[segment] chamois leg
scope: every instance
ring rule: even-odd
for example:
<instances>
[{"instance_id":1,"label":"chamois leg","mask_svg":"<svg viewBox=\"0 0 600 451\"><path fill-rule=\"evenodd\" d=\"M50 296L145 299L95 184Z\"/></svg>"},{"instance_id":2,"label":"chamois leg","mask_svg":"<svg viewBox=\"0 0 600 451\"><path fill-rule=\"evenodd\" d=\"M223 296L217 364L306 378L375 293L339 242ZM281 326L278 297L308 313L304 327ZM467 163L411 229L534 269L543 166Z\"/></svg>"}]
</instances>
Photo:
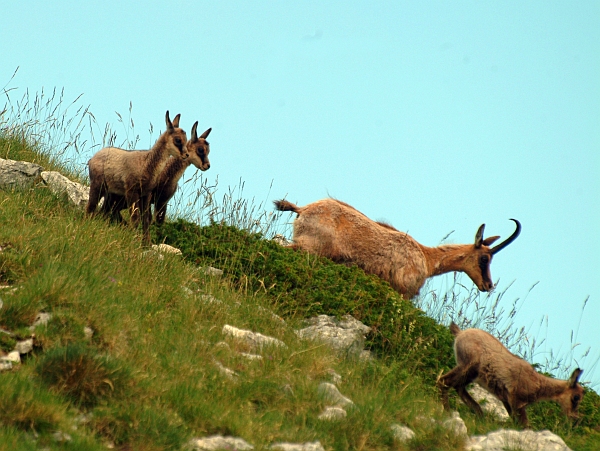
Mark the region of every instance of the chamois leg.
<instances>
[{"instance_id":1,"label":"chamois leg","mask_svg":"<svg viewBox=\"0 0 600 451\"><path fill-rule=\"evenodd\" d=\"M476 368L466 368L458 366L438 379L437 385L441 393L442 403L445 410L450 410L448 399L448 391L450 387L454 388L464 403L472 409L479 416L483 416L483 411L479 405L470 395L466 390L466 386L476 378L477 374Z\"/></svg>"},{"instance_id":2,"label":"chamois leg","mask_svg":"<svg viewBox=\"0 0 600 451\"><path fill-rule=\"evenodd\" d=\"M92 215L95 213L100 197L101 192L102 184L101 182L97 182L91 179L90 185L90 189L88 202L86 208L86 215Z\"/></svg>"},{"instance_id":3,"label":"chamois leg","mask_svg":"<svg viewBox=\"0 0 600 451\"><path fill-rule=\"evenodd\" d=\"M166 216L167 206L167 202L159 198L155 199L155 220L157 225L161 225L164 223Z\"/></svg>"},{"instance_id":4,"label":"chamois leg","mask_svg":"<svg viewBox=\"0 0 600 451\"><path fill-rule=\"evenodd\" d=\"M150 245L151 243L149 228L151 221L152 217L151 206L150 208L151 200L151 194L146 196L142 196L139 201L140 211L142 218L143 237L143 241L145 245Z\"/></svg>"},{"instance_id":5,"label":"chamois leg","mask_svg":"<svg viewBox=\"0 0 600 451\"><path fill-rule=\"evenodd\" d=\"M525 428L529 428L529 424L525 406L520 408L516 409L515 416L514 418Z\"/></svg>"}]
</instances>

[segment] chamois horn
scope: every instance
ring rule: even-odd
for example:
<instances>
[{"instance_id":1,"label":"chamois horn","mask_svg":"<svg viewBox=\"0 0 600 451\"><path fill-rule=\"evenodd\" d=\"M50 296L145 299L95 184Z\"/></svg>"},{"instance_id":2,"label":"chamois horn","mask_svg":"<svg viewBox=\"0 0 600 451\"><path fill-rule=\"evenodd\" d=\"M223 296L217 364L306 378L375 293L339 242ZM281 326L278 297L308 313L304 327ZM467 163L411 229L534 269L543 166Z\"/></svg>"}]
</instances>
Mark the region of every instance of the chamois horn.
<instances>
[{"instance_id":1,"label":"chamois horn","mask_svg":"<svg viewBox=\"0 0 600 451\"><path fill-rule=\"evenodd\" d=\"M521 231L521 225L519 221L511 218L510 220L514 221L516 225L516 229L514 233L508 238L504 241L494 247L490 250L492 255L496 254L497 253L513 242L519 235Z\"/></svg>"}]
</instances>

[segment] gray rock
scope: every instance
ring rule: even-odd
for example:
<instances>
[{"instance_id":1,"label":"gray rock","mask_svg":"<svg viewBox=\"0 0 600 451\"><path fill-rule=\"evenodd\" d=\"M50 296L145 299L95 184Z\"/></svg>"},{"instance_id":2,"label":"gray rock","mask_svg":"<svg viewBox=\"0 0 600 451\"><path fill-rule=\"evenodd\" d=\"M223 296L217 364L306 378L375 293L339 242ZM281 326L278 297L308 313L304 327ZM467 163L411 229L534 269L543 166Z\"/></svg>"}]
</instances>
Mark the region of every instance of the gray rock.
<instances>
[{"instance_id":1,"label":"gray rock","mask_svg":"<svg viewBox=\"0 0 600 451\"><path fill-rule=\"evenodd\" d=\"M282 235L281 234L277 234L273 236L272 241L282 246L287 247L291 245L292 243L286 238Z\"/></svg>"},{"instance_id":2,"label":"gray rock","mask_svg":"<svg viewBox=\"0 0 600 451\"><path fill-rule=\"evenodd\" d=\"M207 267L200 267L199 270L203 273L207 275L215 277L219 277L223 275L223 270L209 266Z\"/></svg>"},{"instance_id":3,"label":"gray rock","mask_svg":"<svg viewBox=\"0 0 600 451\"><path fill-rule=\"evenodd\" d=\"M410 440L415 437L415 433L409 427L402 425L394 424L390 427L392 431L394 439L398 441L405 442Z\"/></svg>"},{"instance_id":4,"label":"gray rock","mask_svg":"<svg viewBox=\"0 0 600 451\"><path fill-rule=\"evenodd\" d=\"M152 250L164 254L169 254L182 255L182 254L181 250L172 246L162 243L163 244L156 245L152 245Z\"/></svg>"},{"instance_id":5,"label":"gray rock","mask_svg":"<svg viewBox=\"0 0 600 451\"><path fill-rule=\"evenodd\" d=\"M325 342L330 346L335 349L353 356L360 356L364 348L365 336L371 329L359 321L349 315L344 316L341 321L332 316L320 315L318 317L307 320L308 327L297 331L296 334L302 339L306 339Z\"/></svg>"},{"instance_id":6,"label":"gray rock","mask_svg":"<svg viewBox=\"0 0 600 451\"><path fill-rule=\"evenodd\" d=\"M72 441L72 437L68 434L61 431L56 431L56 432L52 434L52 436L55 442L59 442L61 443L68 442Z\"/></svg>"},{"instance_id":7,"label":"gray rock","mask_svg":"<svg viewBox=\"0 0 600 451\"><path fill-rule=\"evenodd\" d=\"M231 380L235 380L238 376L237 373L221 364L220 362L215 360L214 363L222 374L226 377Z\"/></svg>"},{"instance_id":8,"label":"gray rock","mask_svg":"<svg viewBox=\"0 0 600 451\"><path fill-rule=\"evenodd\" d=\"M317 418L321 420L330 421L335 421L343 419L347 416L347 412L343 409L339 407L326 407L325 409Z\"/></svg>"},{"instance_id":9,"label":"gray rock","mask_svg":"<svg viewBox=\"0 0 600 451\"><path fill-rule=\"evenodd\" d=\"M260 355L247 353L241 352L239 354L243 357L247 359L252 361L257 360L261 360L264 358Z\"/></svg>"},{"instance_id":10,"label":"gray rock","mask_svg":"<svg viewBox=\"0 0 600 451\"><path fill-rule=\"evenodd\" d=\"M245 451L254 449L254 447L241 438L230 437L226 437L219 435L202 438L192 438L188 444L188 448L189 448L195 451L205 451L228 450Z\"/></svg>"},{"instance_id":11,"label":"gray rock","mask_svg":"<svg viewBox=\"0 0 600 451\"><path fill-rule=\"evenodd\" d=\"M0 372L11 370L13 366L12 362L8 361L0 360Z\"/></svg>"},{"instance_id":12,"label":"gray rock","mask_svg":"<svg viewBox=\"0 0 600 451\"><path fill-rule=\"evenodd\" d=\"M17 351L21 354L26 354L32 351L33 349L33 339L31 338L29 339L17 342L15 346L15 351Z\"/></svg>"},{"instance_id":13,"label":"gray rock","mask_svg":"<svg viewBox=\"0 0 600 451\"><path fill-rule=\"evenodd\" d=\"M510 417L506 409L500 400L476 383L473 383L467 390L476 401L480 404L483 411L494 416L501 421L507 421Z\"/></svg>"},{"instance_id":14,"label":"gray rock","mask_svg":"<svg viewBox=\"0 0 600 451\"><path fill-rule=\"evenodd\" d=\"M4 189L27 188L33 186L35 179L39 176L43 169L42 167L37 164L0 158L0 189Z\"/></svg>"},{"instance_id":15,"label":"gray rock","mask_svg":"<svg viewBox=\"0 0 600 451\"><path fill-rule=\"evenodd\" d=\"M225 325L222 330L223 335L228 335L246 342L251 347L254 349L261 349L265 346L286 347L285 343L278 339L247 330L239 329L229 325Z\"/></svg>"},{"instance_id":16,"label":"gray rock","mask_svg":"<svg viewBox=\"0 0 600 451\"><path fill-rule=\"evenodd\" d=\"M0 361L6 362L17 363L21 363L20 354L18 351L13 351L2 357L0 357Z\"/></svg>"},{"instance_id":17,"label":"gray rock","mask_svg":"<svg viewBox=\"0 0 600 451\"><path fill-rule=\"evenodd\" d=\"M83 185L77 182L72 181L58 172L54 171L45 171L40 173L41 177L48 187L54 194L59 195L66 193L71 203L78 207L83 208L86 206L89 199L89 187Z\"/></svg>"},{"instance_id":18,"label":"gray rock","mask_svg":"<svg viewBox=\"0 0 600 451\"><path fill-rule=\"evenodd\" d=\"M281 443L277 443L273 445L269 448L273 450L290 451L325 451L319 440L314 442L308 442L303 444Z\"/></svg>"},{"instance_id":19,"label":"gray rock","mask_svg":"<svg viewBox=\"0 0 600 451\"><path fill-rule=\"evenodd\" d=\"M321 397L335 406L344 408L345 407L354 406L354 403L350 399L346 397L341 394L336 386L330 383L323 382L319 384L319 385L317 390Z\"/></svg>"},{"instance_id":20,"label":"gray rock","mask_svg":"<svg viewBox=\"0 0 600 451\"><path fill-rule=\"evenodd\" d=\"M338 384L342 383L342 376L337 373L332 369L328 369L326 372L330 377L333 384Z\"/></svg>"},{"instance_id":21,"label":"gray rock","mask_svg":"<svg viewBox=\"0 0 600 451\"><path fill-rule=\"evenodd\" d=\"M32 331L37 327L40 326L44 326L48 324L48 323L52 317L53 316L49 313L41 312L36 316L34 323L28 328Z\"/></svg>"},{"instance_id":22,"label":"gray rock","mask_svg":"<svg viewBox=\"0 0 600 451\"><path fill-rule=\"evenodd\" d=\"M460 416L458 412L454 411L452 414L451 418L446 420L442 422L442 426L447 429L453 432L457 436L462 436L467 437L468 433L466 425Z\"/></svg>"},{"instance_id":23,"label":"gray rock","mask_svg":"<svg viewBox=\"0 0 600 451\"><path fill-rule=\"evenodd\" d=\"M83 329L84 337L88 340L90 340L93 336L94 332L93 329L88 326L85 326Z\"/></svg>"},{"instance_id":24,"label":"gray rock","mask_svg":"<svg viewBox=\"0 0 600 451\"><path fill-rule=\"evenodd\" d=\"M507 449L519 449L531 451L571 451L570 449L560 437L547 430L537 432L529 430L518 431L501 429L490 433L485 436L473 436L467 444L465 449L468 451L503 451Z\"/></svg>"}]
</instances>

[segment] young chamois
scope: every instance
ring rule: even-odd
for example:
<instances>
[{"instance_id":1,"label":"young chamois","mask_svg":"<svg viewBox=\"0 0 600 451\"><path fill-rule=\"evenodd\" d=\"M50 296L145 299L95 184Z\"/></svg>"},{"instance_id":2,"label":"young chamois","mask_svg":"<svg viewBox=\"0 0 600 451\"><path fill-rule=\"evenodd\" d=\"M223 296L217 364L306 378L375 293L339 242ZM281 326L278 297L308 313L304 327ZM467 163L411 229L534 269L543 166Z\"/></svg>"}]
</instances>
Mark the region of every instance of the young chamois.
<instances>
[{"instance_id":1,"label":"young chamois","mask_svg":"<svg viewBox=\"0 0 600 451\"><path fill-rule=\"evenodd\" d=\"M192 164L203 172L210 168L210 163L208 157L210 150L210 146L206 139L211 131L210 127L198 138L197 133L198 120L192 127L191 138L186 144L186 150L190 156L187 159L171 158L163 171L160 175L158 182L152 193L150 204L154 204L155 208L156 223L160 225L164 222L166 216L167 204L176 192L178 182L183 175L186 169ZM128 207L124 197L116 194L107 194L102 208L104 213L117 223L122 221L120 211Z\"/></svg>"},{"instance_id":2,"label":"young chamois","mask_svg":"<svg viewBox=\"0 0 600 451\"><path fill-rule=\"evenodd\" d=\"M450 387L454 388L464 402L480 416L484 415L482 409L466 390L466 386L472 382L476 382L500 400L510 415L516 416L523 427L528 427L526 406L535 402L546 400L557 401L566 415L573 418L577 418L577 410L585 390L577 383L583 371L578 368L574 370L569 380L557 380L540 374L527 362L509 352L500 341L485 331L477 329L468 329L461 331L457 325L452 323L449 329L455 337L454 350L457 366L452 370L438 379L437 385L440 390L444 408L449 411L448 392Z\"/></svg>"},{"instance_id":3,"label":"young chamois","mask_svg":"<svg viewBox=\"0 0 600 451\"><path fill-rule=\"evenodd\" d=\"M508 239L492 248L488 247L500 237L496 236L483 239L484 225L480 226L477 232L474 245L444 245L437 247L427 247L420 244L407 234L399 231L389 225L373 221L346 203L333 199L324 199L303 207L299 207L285 200L274 201L277 210L295 212L298 216L294 222L293 246L344 264L355 264L368 273L372 273L389 282L392 287L406 298L411 298L417 295L427 278L453 271L465 272L481 291L490 291L493 287L490 269L490 264L493 256L514 241L520 233L521 227L519 221L512 219L516 224L516 230Z\"/></svg>"},{"instance_id":4,"label":"young chamois","mask_svg":"<svg viewBox=\"0 0 600 451\"><path fill-rule=\"evenodd\" d=\"M164 169L170 156L179 159L189 157L185 148L187 137L184 131L179 128L179 113L171 123L168 110L165 117L167 129L158 139L153 147L148 151L132 151L111 147L101 149L88 162L90 181L90 193L86 211L88 215L94 215L99 199L109 194L116 194L124 197L128 208L132 209L132 225L137 225L141 211L145 244L150 242L149 229L150 219L147 213L149 206L150 195L158 182L160 175Z\"/></svg>"}]
</instances>

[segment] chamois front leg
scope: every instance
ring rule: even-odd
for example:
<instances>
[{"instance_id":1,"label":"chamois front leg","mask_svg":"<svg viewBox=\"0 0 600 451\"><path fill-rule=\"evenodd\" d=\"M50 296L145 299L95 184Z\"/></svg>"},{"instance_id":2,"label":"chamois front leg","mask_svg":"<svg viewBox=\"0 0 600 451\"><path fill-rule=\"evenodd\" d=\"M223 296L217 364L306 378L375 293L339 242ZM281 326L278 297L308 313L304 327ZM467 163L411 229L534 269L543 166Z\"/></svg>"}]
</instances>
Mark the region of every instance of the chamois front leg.
<instances>
[{"instance_id":1,"label":"chamois front leg","mask_svg":"<svg viewBox=\"0 0 600 451\"><path fill-rule=\"evenodd\" d=\"M88 202L86 208L86 214L91 216L95 213L100 197L102 185L102 182L97 181L91 178L90 183L90 189Z\"/></svg>"},{"instance_id":2,"label":"chamois front leg","mask_svg":"<svg viewBox=\"0 0 600 451\"><path fill-rule=\"evenodd\" d=\"M142 216L143 241L146 246L151 244L150 234L149 229L152 217L151 206L151 194L141 197L139 201L140 213Z\"/></svg>"}]
</instances>

